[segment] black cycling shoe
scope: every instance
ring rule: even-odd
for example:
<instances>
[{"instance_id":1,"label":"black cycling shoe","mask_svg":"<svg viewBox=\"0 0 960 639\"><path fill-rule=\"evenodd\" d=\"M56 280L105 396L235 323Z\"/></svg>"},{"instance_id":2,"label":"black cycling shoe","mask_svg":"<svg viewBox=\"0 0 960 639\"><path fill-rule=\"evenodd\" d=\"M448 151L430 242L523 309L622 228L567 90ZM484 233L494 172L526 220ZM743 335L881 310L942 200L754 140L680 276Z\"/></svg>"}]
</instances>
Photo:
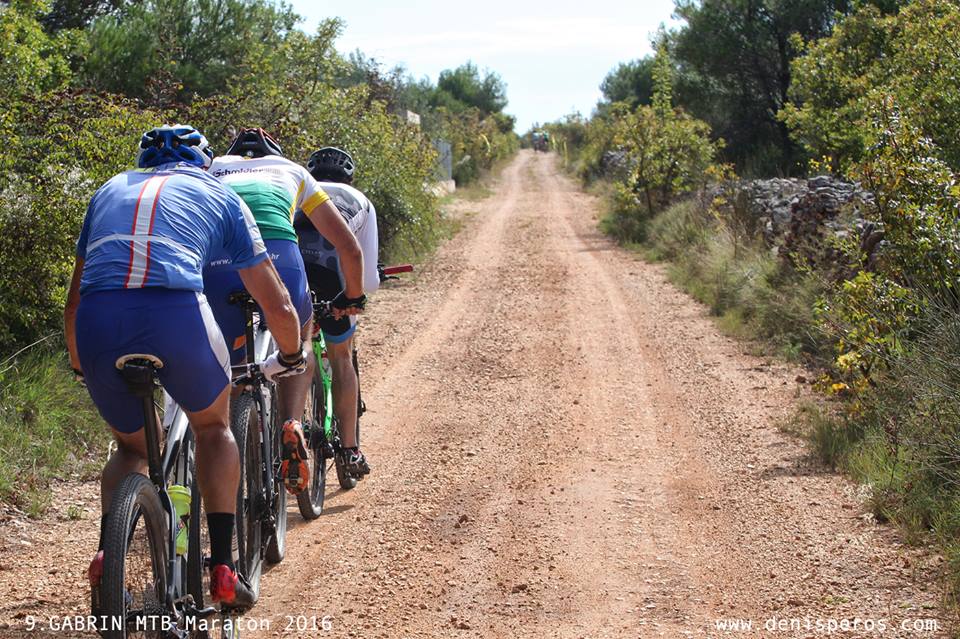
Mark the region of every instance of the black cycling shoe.
<instances>
[{"instance_id":1,"label":"black cycling shoe","mask_svg":"<svg viewBox=\"0 0 960 639\"><path fill-rule=\"evenodd\" d=\"M344 449L345 457L345 468L348 474L358 479L362 479L366 475L370 473L370 467L364 454L358 447Z\"/></svg>"}]
</instances>

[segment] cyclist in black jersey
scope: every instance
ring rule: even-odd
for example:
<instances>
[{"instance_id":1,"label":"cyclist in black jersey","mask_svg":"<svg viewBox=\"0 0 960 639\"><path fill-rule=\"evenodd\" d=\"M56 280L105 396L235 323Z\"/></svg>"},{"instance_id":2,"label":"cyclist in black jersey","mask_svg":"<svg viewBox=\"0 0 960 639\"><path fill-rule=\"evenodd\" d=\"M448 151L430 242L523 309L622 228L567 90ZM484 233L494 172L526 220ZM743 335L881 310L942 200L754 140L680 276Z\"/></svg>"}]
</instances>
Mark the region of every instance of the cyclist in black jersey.
<instances>
[{"instance_id":1,"label":"cyclist in black jersey","mask_svg":"<svg viewBox=\"0 0 960 639\"><path fill-rule=\"evenodd\" d=\"M360 245L363 256L363 289L368 293L379 287L379 276L376 268L378 251L377 224L375 207L364 194L351 185L356 164L347 152L333 147L325 147L312 154L307 163L307 168L336 206ZM339 422L344 425L357 423L359 384L353 360L353 339L357 318L351 316L338 319L329 318L320 321L333 374L334 412ZM343 287L344 280L339 259L331 243L325 238L298 211L294 224L310 287L319 299L332 299ZM352 475L361 476L369 472L369 465L356 440L356 428L341 428L342 444L347 451L347 469Z\"/></svg>"}]
</instances>

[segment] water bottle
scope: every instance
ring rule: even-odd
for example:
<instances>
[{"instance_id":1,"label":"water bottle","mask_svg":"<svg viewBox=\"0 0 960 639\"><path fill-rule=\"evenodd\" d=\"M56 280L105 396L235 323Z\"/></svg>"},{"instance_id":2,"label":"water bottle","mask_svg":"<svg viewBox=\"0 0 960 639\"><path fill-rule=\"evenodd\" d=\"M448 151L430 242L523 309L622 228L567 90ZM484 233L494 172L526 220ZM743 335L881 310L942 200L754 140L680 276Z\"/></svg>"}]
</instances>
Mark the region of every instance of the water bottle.
<instances>
[{"instance_id":1,"label":"water bottle","mask_svg":"<svg viewBox=\"0 0 960 639\"><path fill-rule=\"evenodd\" d=\"M188 546L188 523L190 514L191 496L191 492L188 487L180 485L170 485L167 491L173 503L176 513L176 524L177 529L176 538L176 551L178 555L186 555Z\"/></svg>"}]
</instances>

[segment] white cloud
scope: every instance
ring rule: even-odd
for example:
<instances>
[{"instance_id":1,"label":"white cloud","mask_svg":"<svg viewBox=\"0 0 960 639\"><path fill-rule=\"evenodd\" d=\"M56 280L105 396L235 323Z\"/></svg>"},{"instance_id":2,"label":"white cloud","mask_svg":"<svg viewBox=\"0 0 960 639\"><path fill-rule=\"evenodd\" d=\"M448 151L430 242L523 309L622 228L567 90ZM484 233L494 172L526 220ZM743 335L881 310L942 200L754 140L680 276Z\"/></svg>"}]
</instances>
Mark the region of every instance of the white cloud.
<instances>
[{"instance_id":1,"label":"white cloud","mask_svg":"<svg viewBox=\"0 0 960 639\"><path fill-rule=\"evenodd\" d=\"M575 54L579 51L592 57L634 58L650 51L649 33L640 33L636 27L601 17L579 18L558 18L548 19L522 19L504 20L472 30L456 30L417 34L404 34L371 39L351 37L349 29L342 39L341 47L348 50L358 48L370 55L391 61L403 61L412 66L421 61L454 61L471 59L481 61L487 58L502 58L506 56L548 56L560 53Z\"/></svg>"}]
</instances>

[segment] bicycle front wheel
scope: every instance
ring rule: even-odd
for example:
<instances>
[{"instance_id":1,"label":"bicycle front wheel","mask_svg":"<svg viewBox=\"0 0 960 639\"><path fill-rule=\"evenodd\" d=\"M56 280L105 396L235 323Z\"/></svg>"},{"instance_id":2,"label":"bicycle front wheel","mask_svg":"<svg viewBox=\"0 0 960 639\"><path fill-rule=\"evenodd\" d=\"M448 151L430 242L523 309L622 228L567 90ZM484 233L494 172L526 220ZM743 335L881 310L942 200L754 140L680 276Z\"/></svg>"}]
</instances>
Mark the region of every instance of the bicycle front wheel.
<instances>
[{"instance_id":1,"label":"bicycle front wheel","mask_svg":"<svg viewBox=\"0 0 960 639\"><path fill-rule=\"evenodd\" d=\"M167 579L166 569L168 534L166 515L154 485L143 475L131 474L123 480L114 495L104 536L104 570L101 582L101 613L104 617L104 638L109 639L124 639L128 637L159 638L165 636L163 629L169 612L165 603Z\"/></svg>"}]
</instances>

